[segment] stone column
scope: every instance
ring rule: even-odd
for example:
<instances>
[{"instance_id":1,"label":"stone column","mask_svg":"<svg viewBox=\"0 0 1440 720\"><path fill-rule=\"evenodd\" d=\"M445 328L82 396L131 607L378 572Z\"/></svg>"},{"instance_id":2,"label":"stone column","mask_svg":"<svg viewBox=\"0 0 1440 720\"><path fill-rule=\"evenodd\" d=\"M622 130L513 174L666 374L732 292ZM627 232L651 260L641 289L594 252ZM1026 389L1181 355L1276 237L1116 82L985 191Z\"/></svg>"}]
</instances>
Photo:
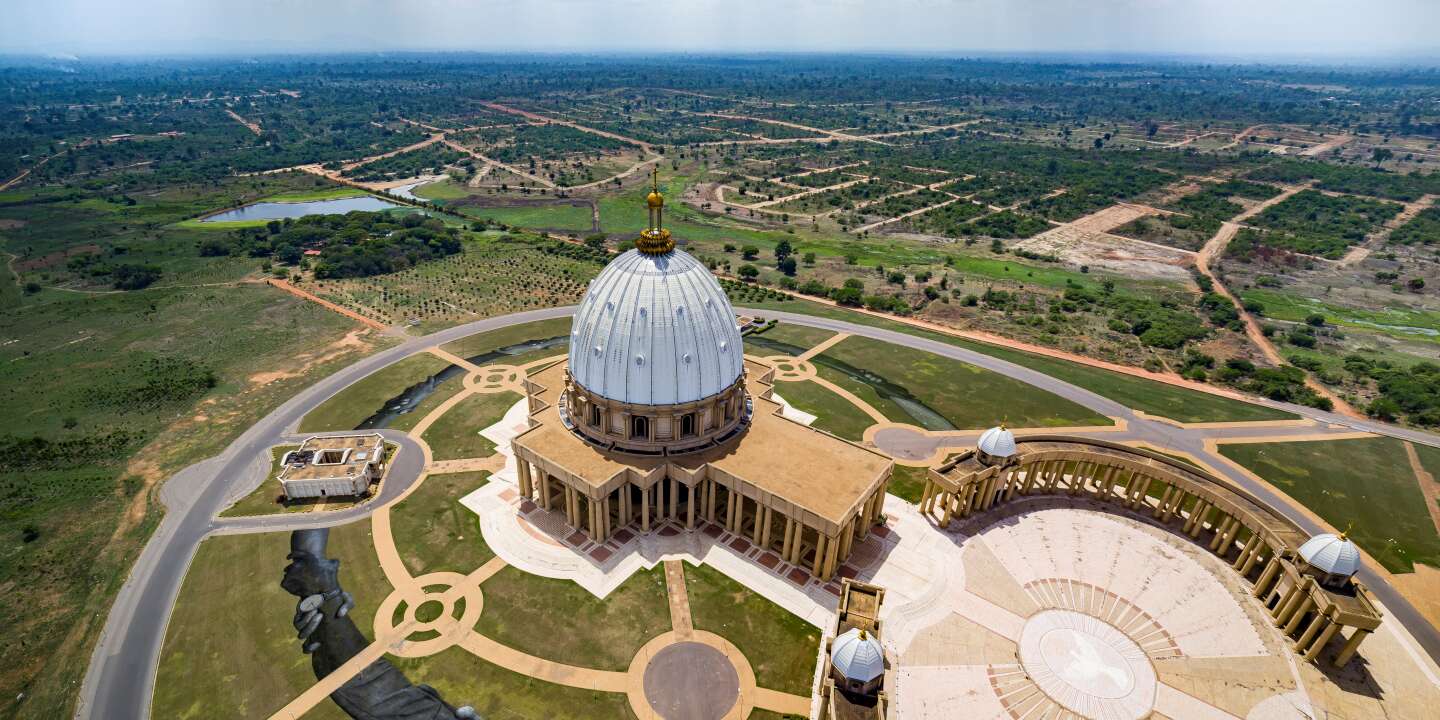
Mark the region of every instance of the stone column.
<instances>
[{"instance_id":1,"label":"stone column","mask_svg":"<svg viewBox=\"0 0 1440 720\"><path fill-rule=\"evenodd\" d=\"M643 532L649 533L650 529L650 492L651 488L642 488L641 528Z\"/></svg>"},{"instance_id":2,"label":"stone column","mask_svg":"<svg viewBox=\"0 0 1440 720\"><path fill-rule=\"evenodd\" d=\"M667 478L669 498L667 518L673 520L678 517L678 490L677 492L678 484L674 478Z\"/></svg>"},{"instance_id":3,"label":"stone column","mask_svg":"<svg viewBox=\"0 0 1440 720\"><path fill-rule=\"evenodd\" d=\"M1298 584L1287 589L1273 610L1274 623L1275 627L1282 627L1289 619L1291 611L1301 602L1303 595Z\"/></svg>"},{"instance_id":4,"label":"stone column","mask_svg":"<svg viewBox=\"0 0 1440 720\"><path fill-rule=\"evenodd\" d=\"M824 534L817 531L817 540L815 554L811 570L812 575L823 580L821 573L826 553L828 543L828 539Z\"/></svg>"},{"instance_id":5,"label":"stone column","mask_svg":"<svg viewBox=\"0 0 1440 720\"><path fill-rule=\"evenodd\" d=\"M522 460L517 463L519 487L521 496L526 499L530 499L531 495L531 481L529 467L529 463Z\"/></svg>"},{"instance_id":6,"label":"stone column","mask_svg":"<svg viewBox=\"0 0 1440 720\"><path fill-rule=\"evenodd\" d=\"M1370 634L1371 630L1359 629L1355 629L1350 636L1333 662L1336 667L1344 667L1353 657L1366 636Z\"/></svg>"},{"instance_id":7,"label":"stone column","mask_svg":"<svg viewBox=\"0 0 1440 720\"><path fill-rule=\"evenodd\" d=\"M768 550L771 544L771 531L772 517L773 509L769 506L765 506L763 514L763 527L760 538L760 544L763 549Z\"/></svg>"},{"instance_id":8,"label":"stone column","mask_svg":"<svg viewBox=\"0 0 1440 720\"><path fill-rule=\"evenodd\" d=\"M708 498L706 506L707 518L707 522L714 523L716 519L716 506L715 508L717 489L717 483L712 479L707 479L707 488Z\"/></svg>"},{"instance_id":9,"label":"stone column","mask_svg":"<svg viewBox=\"0 0 1440 720\"><path fill-rule=\"evenodd\" d=\"M1257 598L1261 598L1267 593L1268 587L1280 568L1280 562L1278 557L1272 557L1256 583L1252 592L1252 595Z\"/></svg>"},{"instance_id":10,"label":"stone column","mask_svg":"<svg viewBox=\"0 0 1440 720\"><path fill-rule=\"evenodd\" d=\"M1302 653L1307 661L1313 659L1309 652L1310 647L1319 632L1331 624L1330 619L1323 614L1317 613L1295 644L1296 651Z\"/></svg>"},{"instance_id":11,"label":"stone column","mask_svg":"<svg viewBox=\"0 0 1440 720\"><path fill-rule=\"evenodd\" d=\"M1221 545L1233 519L1230 515L1222 516L1222 518L1215 528L1215 534L1208 548L1213 552L1217 552Z\"/></svg>"},{"instance_id":12,"label":"stone column","mask_svg":"<svg viewBox=\"0 0 1440 720\"><path fill-rule=\"evenodd\" d=\"M1131 504L1132 509L1137 508L1146 503L1148 496L1148 490L1153 480L1152 476L1146 475L1142 477L1137 491L1132 499Z\"/></svg>"},{"instance_id":13,"label":"stone column","mask_svg":"<svg viewBox=\"0 0 1440 720\"><path fill-rule=\"evenodd\" d=\"M550 511L552 505L550 479L548 472L540 471L541 493L541 505L544 510Z\"/></svg>"},{"instance_id":14,"label":"stone column","mask_svg":"<svg viewBox=\"0 0 1440 720\"><path fill-rule=\"evenodd\" d=\"M784 560L788 562L791 553L795 523L793 518L787 515L785 521L784 536L781 555Z\"/></svg>"},{"instance_id":15,"label":"stone column","mask_svg":"<svg viewBox=\"0 0 1440 720\"><path fill-rule=\"evenodd\" d=\"M754 519L755 523L751 533L751 540L755 545L760 545L762 533L764 529L765 507L761 505L761 500L757 498L755 501Z\"/></svg>"},{"instance_id":16,"label":"stone column","mask_svg":"<svg viewBox=\"0 0 1440 720\"><path fill-rule=\"evenodd\" d=\"M833 577L836 568L840 538L829 538L826 544L825 561L821 579L827 581Z\"/></svg>"},{"instance_id":17,"label":"stone column","mask_svg":"<svg viewBox=\"0 0 1440 720\"><path fill-rule=\"evenodd\" d=\"M686 530L693 530L695 526L696 510L698 500L695 486L689 486L687 489L687 509Z\"/></svg>"},{"instance_id":18,"label":"stone column","mask_svg":"<svg viewBox=\"0 0 1440 720\"><path fill-rule=\"evenodd\" d=\"M1208 502L1203 499L1199 498L1182 528L1182 532L1189 534L1193 538L1198 532L1197 528L1202 524L1201 519L1208 510L1209 506Z\"/></svg>"},{"instance_id":19,"label":"stone column","mask_svg":"<svg viewBox=\"0 0 1440 720\"><path fill-rule=\"evenodd\" d=\"M1162 498L1153 511L1153 517L1160 518L1166 510L1175 490L1174 486L1167 486Z\"/></svg>"},{"instance_id":20,"label":"stone column","mask_svg":"<svg viewBox=\"0 0 1440 720\"><path fill-rule=\"evenodd\" d=\"M1242 576L1247 574L1253 565L1253 559L1262 536L1252 533L1250 538L1243 547L1240 553L1232 564L1232 568L1241 573Z\"/></svg>"},{"instance_id":21,"label":"stone column","mask_svg":"<svg viewBox=\"0 0 1440 720\"><path fill-rule=\"evenodd\" d=\"M1309 595L1307 590L1301 589L1304 595L1299 604L1293 611L1288 621L1284 627L1284 632L1287 636L1293 634L1298 628L1304 617L1314 606L1314 601Z\"/></svg>"},{"instance_id":22,"label":"stone column","mask_svg":"<svg viewBox=\"0 0 1440 720\"><path fill-rule=\"evenodd\" d=\"M944 528L948 528L954 510L955 500L953 494L946 492L941 495L942 501L944 505L944 509L943 516L940 523L940 527Z\"/></svg>"},{"instance_id":23,"label":"stone column","mask_svg":"<svg viewBox=\"0 0 1440 720\"><path fill-rule=\"evenodd\" d=\"M601 506L603 520L602 527L603 534L605 541L610 538L612 531L611 506L611 493L607 493Z\"/></svg>"},{"instance_id":24,"label":"stone column","mask_svg":"<svg viewBox=\"0 0 1440 720\"><path fill-rule=\"evenodd\" d=\"M1328 623L1318 637L1305 653L1304 658L1307 661L1315 660L1338 631L1340 630L1341 626L1338 622L1331 621L1327 621Z\"/></svg>"},{"instance_id":25,"label":"stone column","mask_svg":"<svg viewBox=\"0 0 1440 720\"><path fill-rule=\"evenodd\" d=\"M843 562L849 555L853 543L854 535L854 524L855 520L853 517L851 522L846 524L842 531L840 548L837 557L837 562Z\"/></svg>"}]
</instances>

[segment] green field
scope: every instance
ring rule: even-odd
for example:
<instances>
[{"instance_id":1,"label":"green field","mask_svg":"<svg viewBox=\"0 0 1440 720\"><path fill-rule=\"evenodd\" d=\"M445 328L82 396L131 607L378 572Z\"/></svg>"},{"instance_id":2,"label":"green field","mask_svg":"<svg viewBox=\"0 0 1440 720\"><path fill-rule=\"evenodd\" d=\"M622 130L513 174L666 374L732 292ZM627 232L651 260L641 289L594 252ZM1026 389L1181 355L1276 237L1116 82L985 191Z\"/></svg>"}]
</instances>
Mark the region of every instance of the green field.
<instances>
[{"instance_id":1,"label":"green field","mask_svg":"<svg viewBox=\"0 0 1440 720\"><path fill-rule=\"evenodd\" d=\"M914 504L918 504L921 499L929 468L905 466L896 464L893 469L892 477L887 489L888 494L894 495Z\"/></svg>"},{"instance_id":2,"label":"green field","mask_svg":"<svg viewBox=\"0 0 1440 720\"><path fill-rule=\"evenodd\" d=\"M213 536L202 543L188 571L169 623L156 678L152 715L157 718L209 720L221 706L226 717L262 719L270 716L315 682L308 655L302 653L291 622L298 599L279 588L289 549L290 532ZM373 637L371 623L389 589L375 554L368 520L332 528L327 555L340 561L340 582L354 596L355 607L350 616L367 637ZM305 717L345 718L345 714L327 700Z\"/></svg>"},{"instance_id":3,"label":"green field","mask_svg":"<svg viewBox=\"0 0 1440 720\"><path fill-rule=\"evenodd\" d=\"M743 308L779 310L842 320L861 325L888 329L965 348L1034 369L1147 413L1185 422L1253 421L1296 418L1293 414L1242 401L1183 388L1156 381L1069 362L913 327L899 322L812 302L793 300L743 304Z\"/></svg>"},{"instance_id":4,"label":"green field","mask_svg":"<svg viewBox=\"0 0 1440 720\"><path fill-rule=\"evenodd\" d=\"M696 566L685 562L684 566L688 595L694 628L721 635L734 644L752 664L758 686L800 695L810 695L820 640L820 630L707 565Z\"/></svg>"},{"instance_id":5,"label":"green field","mask_svg":"<svg viewBox=\"0 0 1440 720\"><path fill-rule=\"evenodd\" d=\"M745 336L746 353L760 356L777 355L787 355L796 356L836 335L831 331L786 323L782 323L762 332L755 332Z\"/></svg>"},{"instance_id":6,"label":"green field","mask_svg":"<svg viewBox=\"0 0 1440 720\"><path fill-rule=\"evenodd\" d=\"M516 392L508 392L477 394L464 398L433 423L424 433L423 440L430 446L434 460L445 460L486 457L494 453L495 445L478 433L484 429L500 421L508 409L524 398Z\"/></svg>"},{"instance_id":7,"label":"green field","mask_svg":"<svg viewBox=\"0 0 1440 720\"><path fill-rule=\"evenodd\" d=\"M653 569L637 571L602 600L572 581L539 577L507 565L482 585L486 605L476 628L481 634L528 654L566 664L615 671L625 671L642 645L671 628L663 565L656 565Z\"/></svg>"},{"instance_id":8,"label":"green field","mask_svg":"<svg viewBox=\"0 0 1440 720\"><path fill-rule=\"evenodd\" d=\"M522 344L534 340L568 336L571 328L571 319L566 317L511 326L496 330L469 335L461 339L444 344L443 349L461 357L470 358L492 352L504 347ZM546 352L539 353L538 357L518 356L509 356L493 362L507 364L520 364L552 354L564 354L564 349L552 349Z\"/></svg>"},{"instance_id":9,"label":"green field","mask_svg":"<svg viewBox=\"0 0 1440 720\"><path fill-rule=\"evenodd\" d=\"M861 441L866 429L874 424L874 420L850 402L832 391L813 382L807 380L798 382L779 382L775 384L775 392L797 409L816 415L816 419L812 426L852 441Z\"/></svg>"},{"instance_id":10,"label":"green field","mask_svg":"<svg viewBox=\"0 0 1440 720\"><path fill-rule=\"evenodd\" d=\"M390 658L392 662L414 682L427 684L435 688L447 702L454 706L471 705L483 718L497 720L544 718L548 720L634 720L626 695L579 689L538 680L479 659L462 648L454 647L432 656L421 658Z\"/></svg>"},{"instance_id":11,"label":"green field","mask_svg":"<svg viewBox=\"0 0 1440 720\"><path fill-rule=\"evenodd\" d=\"M910 403L919 401L959 429L987 428L1005 422L1018 427L1046 427L1112 424L1110 419L1027 384L961 361L854 335L842 341L812 359L822 376L860 396L893 421L917 424L936 431L946 427L914 409ZM913 401L900 394L907 393Z\"/></svg>"},{"instance_id":12,"label":"green field","mask_svg":"<svg viewBox=\"0 0 1440 720\"><path fill-rule=\"evenodd\" d=\"M1440 537L1426 509L1426 501L1409 464L1401 441L1386 437L1347 440L1219 445L1220 452L1271 483L1339 529L1349 529L1350 537L1392 572L1410 572L1416 562L1440 568ZM1440 460L1440 453L1427 448L1421 456L1429 462Z\"/></svg>"},{"instance_id":13,"label":"green field","mask_svg":"<svg viewBox=\"0 0 1440 720\"><path fill-rule=\"evenodd\" d=\"M383 408L387 400L401 394L409 387L418 383L448 367L450 363L430 353L421 352L386 366L343 389L306 414L298 428L303 433L349 430L355 429L369 417Z\"/></svg>"},{"instance_id":14,"label":"green field","mask_svg":"<svg viewBox=\"0 0 1440 720\"><path fill-rule=\"evenodd\" d=\"M1310 314L1321 313L1327 322L1359 330L1382 334L1402 340L1440 342L1440 312L1410 308L1396 304L1381 310L1370 310L1340 306L1313 299L1263 289L1248 289L1241 292L1243 300L1260 302L1264 307L1264 316L1284 321L1303 322Z\"/></svg>"},{"instance_id":15,"label":"green field","mask_svg":"<svg viewBox=\"0 0 1440 720\"><path fill-rule=\"evenodd\" d=\"M461 213L470 217L486 219L516 227L565 231L577 233L588 233L592 226L592 211L587 206L555 205L504 207L479 207L466 205L458 208Z\"/></svg>"},{"instance_id":16,"label":"green field","mask_svg":"<svg viewBox=\"0 0 1440 720\"><path fill-rule=\"evenodd\" d=\"M485 471L427 475L421 485L391 509L392 532L397 549L409 572L414 576L441 571L450 571L467 574L496 556L486 543L480 531L478 516L459 502L461 498L485 484L490 476Z\"/></svg>"}]
</instances>

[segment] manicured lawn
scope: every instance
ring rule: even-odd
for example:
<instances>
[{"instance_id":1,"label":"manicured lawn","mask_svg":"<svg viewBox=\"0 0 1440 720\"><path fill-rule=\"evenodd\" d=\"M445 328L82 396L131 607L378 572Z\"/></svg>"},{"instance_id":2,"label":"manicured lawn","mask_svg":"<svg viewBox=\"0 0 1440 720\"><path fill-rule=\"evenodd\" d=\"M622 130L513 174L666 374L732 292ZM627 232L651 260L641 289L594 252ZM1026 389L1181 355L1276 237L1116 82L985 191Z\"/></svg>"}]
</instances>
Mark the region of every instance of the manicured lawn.
<instances>
[{"instance_id":1,"label":"manicured lawn","mask_svg":"<svg viewBox=\"0 0 1440 720\"><path fill-rule=\"evenodd\" d=\"M414 659L390 657L391 661L413 682L427 684L435 688L451 706L472 705L482 718L497 720L544 718L551 720L627 720L635 717L624 694L584 690L550 683L532 678L479 659L462 648L454 647L432 656Z\"/></svg>"},{"instance_id":2,"label":"manicured lawn","mask_svg":"<svg viewBox=\"0 0 1440 720\"><path fill-rule=\"evenodd\" d=\"M747 352L762 356L778 354L797 356L835 335L832 331L791 324L781 323L761 333L753 333L745 337Z\"/></svg>"},{"instance_id":3,"label":"manicured lawn","mask_svg":"<svg viewBox=\"0 0 1440 720\"><path fill-rule=\"evenodd\" d=\"M781 310L848 321L858 324L888 329L961 347L1012 362L1047 374L1147 413L1185 422L1254 421L1296 418L1294 414L1250 403L1183 388L1152 380L947 335L909 326L898 322L810 302L798 301L747 303L746 308Z\"/></svg>"},{"instance_id":4,"label":"manicured lawn","mask_svg":"<svg viewBox=\"0 0 1440 720\"><path fill-rule=\"evenodd\" d=\"M494 453L495 445L478 433L484 429L498 422L509 408L522 399L518 393L508 392L472 395L460 401L430 426L422 437L432 450L433 459L440 460L486 457Z\"/></svg>"},{"instance_id":5,"label":"manicured lawn","mask_svg":"<svg viewBox=\"0 0 1440 720\"><path fill-rule=\"evenodd\" d=\"M875 422L872 418L849 401L828 389L806 379L798 382L779 382L775 384L775 392L796 408L818 416L812 427L825 430L843 438L855 441L861 440L866 429Z\"/></svg>"},{"instance_id":6,"label":"manicured lawn","mask_svg":"<svg viewBox=\"0 0 1440 720\"><path fill-rule=\"evenodd\" d=\"M734 644L751 662L758 686L806 696L811 690L820 640L818 629L709 566L694 566L687 563L685 567L687 590L694 628L719 634Z\"/></svg>"},{"instance_id":7,"label":"manicured lawn","mask_svg":"<svg viewBox=\"0 0 1440 720\"><path fill-rule=\"evenodd\" d=\"M1111 421L1074 403L1027 384L969 364L919 350L909 349L854 335L834 345L813 359L826 378L858 393L893 421L917 424L933 430L946 429L944 424L915 407L917 401L940 415L956 428L964 429L990 427L1005 421L1016 427L1047 427L1085 425L1110 425ZM869 388L869 395L858 391Z\"/></svg>"},{"instance_id":8,"label":"manicured lawn","mask_svg":"<svg viewBox=\"0 0 1440 720\"><path fill-rule=\"evenodd\" d=\"M571 318L566 317L534 322L471 335L443 345L444 349L461 357L470 358L506 347L531 341L564 336L568 337L571 329ZM494 361L509 364L516 364L517 358L524 362L521 355ZM561 348L547 350L545 354L563 354L565 350Z\"/></svg>"},{"instance_id":9,"label":"manicured lawn","mask_svg":"<svg viewBox=\"0 0 1440 720\"><path fill-rule=\"evenodd\" d=\"M495 556L483 539L476 514L459 503L459 499L487 483L489 475L483 471L429 475L419 487L391 510L392 529L397 549L409 572L415 576L443 570L467 574Z\"/></svg>"},{"instance_id":10,"label":"manicured lawn","mask_svg":"<svg viewBox=\"0 0 1440 720\"><path fill-rule=\"evenodd\" d=\"M1427 511L1425 498L1410 467L1402 443L1394 438L1379 437L1349 440L1219 445L1221 453L1261 476L1341 530L1350 527L1350 537L1393 572L1410 572L1415 561L1440 568L1440 537Z\"/></svg>"},{"instance_id":11,"label":"manicured lawn","mask_svg":"<svg viewBox=\"0 0 1440 720\"><path fill-rule=\"evenodd\" d=\"M305 416L299 426L301 432L337 431L354 429L375 413L383 408L386 401L402 393L407 388L444 369L451 363L429 353L418 353L380 369L347 387L325 401Z\"/></svg>"},{"instance_id":12,"label":"manicured lawn","mask_svg":"<svg viewBox=\"0 0 1440 720\"><path fill-rule=\"evenodd\" d=\"M298 599L282 590L279 586L289 549L290 532L214 536L204 541L188 571L168 627L157 674L152 716L179 720L212 718L217 707L224 707L226 718L267 718L315 682L308 655L302 653L291 622ZM369 522L362 521L331 529L327 555L340 561L340 584L353 595L356 605L350 616L365 635L373 640L371 624L379 604L390 591L373 549ZM317 708L323 717L345 717L328 701L329 711Z\"/></svg>"},{"instance_id":13,"label":"manicured lawn","mask_svg":"<svg viewBox=\"0 0 1440 720\"><path fill-rule=\"evenodd\" d=\"M584 667L620 671L627 670L636 652L649 640L671 629L663 566L638 571L602 600L572 581L538 577L508 565L482 585L486 605L476 628L481 634L526 653L554 661Z\"/></svg>"},{"instance_id":14,"label":"manicured lawn","mask_svg":"<svg viewBox=\"0 0 1440 720\"><path fill-rule=\"evenodd\" d=\"M922 496L929 469L925 467L914 467L895 464L887 492L911 503L918 504Z\"/></svg>"},{"instance_id":15,"label":"manicured lawn","mask_svg":"<svg viewBox=\"0 0 1440 720\"><path fill-rule=\"evenodd\" d=\"M805 720L801 716L789 714L782 714L758 708L753 710L749 716L749 720Z\"/></svg>"}]
</instances>

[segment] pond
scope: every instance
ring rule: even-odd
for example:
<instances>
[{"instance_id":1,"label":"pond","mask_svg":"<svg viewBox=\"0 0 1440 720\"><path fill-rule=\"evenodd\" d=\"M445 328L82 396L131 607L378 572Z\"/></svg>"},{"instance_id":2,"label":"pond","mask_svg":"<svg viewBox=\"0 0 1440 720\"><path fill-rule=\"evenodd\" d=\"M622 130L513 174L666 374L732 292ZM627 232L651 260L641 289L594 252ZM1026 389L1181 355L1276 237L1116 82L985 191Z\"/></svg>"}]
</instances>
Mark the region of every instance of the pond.
<instances>
[{"instance_id":1,"label":"pond","mask_svg":"<svg viewBox=\"0 0 1440 720\"><path fill-rule=\"evenodd\" d=\"M380 211L399 208L404 206L372 196L365 196L298 202L260 202L209 216L200 221L206 223L285 219L320 214L342 214L354 211Z\"/></svg>"},{"instance_id":2,"label":"pond","mask_svg":"<svg viewBox=\"0 0 1440 720\"><path fill-rule=\"evenodd\" d=\"M358 430L388 427L397 417L408 413L432 394L443 383L464 373L464 369L456 365L450 365L437 373L409 387L402 393L385 401L381 408L354 429ZM506 346L465 359L477 366L490 365L511 358L542 350L568 348L569 335L562 335L553 337L533 340Z\"/></svg>"}]
</instances>

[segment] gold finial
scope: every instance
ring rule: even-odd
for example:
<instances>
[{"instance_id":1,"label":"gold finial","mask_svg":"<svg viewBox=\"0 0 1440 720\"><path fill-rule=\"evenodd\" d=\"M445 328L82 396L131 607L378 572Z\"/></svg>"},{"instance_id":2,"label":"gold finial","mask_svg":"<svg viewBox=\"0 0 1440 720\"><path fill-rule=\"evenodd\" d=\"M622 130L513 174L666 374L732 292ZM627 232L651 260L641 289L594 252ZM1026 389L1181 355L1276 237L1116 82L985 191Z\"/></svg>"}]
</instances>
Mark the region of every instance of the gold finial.
<instances>
[{"instance_id":1,"label":"gold finial","mask_svg":"<svg viewBox=\"0 0 1440 720\"><path fill-rule=\"evenodd\" d=\"M1347 528L1339 534L1338 539L1343 541L1347 539L1354 525L1353 520L1347 524Z\"/></svg>"},{"instance_id":2,"label":"gold finial","mask_svg":"<svg viewBox=\"0 0 1440 720\"><path fill-rule=\"evenodd\" d=\"M648 228L642 231L636 241L636 247L640 252L648 254L664 254L673 250L675 246L669 230L663 227L663 210L664 200L658 189L658 164L652 170L652 191L648 194L646 199L649 215Z\"/></svg>"}]
</instances>

